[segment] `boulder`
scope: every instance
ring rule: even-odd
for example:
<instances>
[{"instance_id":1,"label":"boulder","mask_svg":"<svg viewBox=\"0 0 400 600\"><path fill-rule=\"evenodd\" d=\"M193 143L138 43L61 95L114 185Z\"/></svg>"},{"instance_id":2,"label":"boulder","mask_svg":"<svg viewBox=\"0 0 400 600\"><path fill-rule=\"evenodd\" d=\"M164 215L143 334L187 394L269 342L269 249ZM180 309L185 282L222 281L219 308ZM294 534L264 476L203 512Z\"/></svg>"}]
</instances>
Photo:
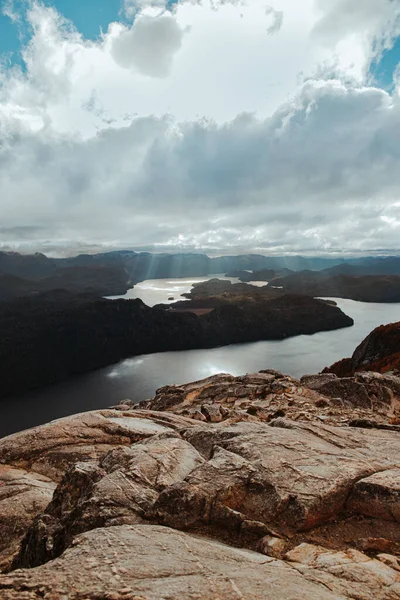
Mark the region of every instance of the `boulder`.
<instances>
[{"instance_id":1,"label":"boulder","mask_svg":"<svg viewBox=\"0 0 400 600\"><path fill-rule=\"evenodd\" d=\"M375 473L369 477L359 480L354 486L347 503L347 509L367 516L400 523L400 469L393 469Z\"/></svg>"}]
</instances>

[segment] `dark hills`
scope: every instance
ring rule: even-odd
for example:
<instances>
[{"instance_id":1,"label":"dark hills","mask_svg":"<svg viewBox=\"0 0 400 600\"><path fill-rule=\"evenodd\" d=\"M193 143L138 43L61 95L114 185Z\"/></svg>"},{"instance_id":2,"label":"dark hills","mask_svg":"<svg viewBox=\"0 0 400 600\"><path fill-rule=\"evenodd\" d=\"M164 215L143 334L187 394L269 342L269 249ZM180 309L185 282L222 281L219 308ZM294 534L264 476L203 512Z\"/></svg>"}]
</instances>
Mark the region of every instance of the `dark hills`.
<instances>
[{"instance_id":1,"label":"dark hills","mask_svg":"<svg viewBox=\"0 0 400 600\"><path fill-rule=\"evenodd\" d=\"M315 297L335 297L346 298L366 302L400 302L400 257L389 257L387 258L373 258L356 260L319 270L311 269L291 271L287 269L274 270L269 268L257 271L231 271L227 275L231 277L238 277L242 282L263 281L269 282L271 286L283 288L285 292L303 294Z\"/></svg>"},{"instance_id":2,"label":"dark hills","mask_svg":"<svg viewBox=\"0 0 400 600\"><path fill-rule=\"evenodd\" d=\"M111 267L99 265L91 267L69 267L52 271L51 275L36 279L24 279L15 275L0 273L0 300L7 300L18 297L35 295L41 293L58 289L62 289L74 293L92 293L98 296L117 295L122 295L126 293L129 288L126 271L120 266Z\"/></svg>"},{"instance_id":3,"label":"dark hills","mask_svg":"<svg viewBox=\"0 0 400 600\"><path fill-rule=\"evenodd\" d=\"M375 258L371 258L363 262L355 263L351 261L347 263L333 266L327 269L327 272L332 275L342 274L352 276L381 275L400 275L400 257L396 257Z\"/></svg>"},{"instance_id":4,"label":"dark hills","mask_svg":"<svg viewBox=\"0 0 400 600\"><path fill-rule=\"evenodd\" d=\"M195 283L189 292L181 295L191 301L200 300L204 300L213 297L217 297L224 303L228 303L232 300L237 301L241 296L247 300L261 298L264 299L272 299L285 294L282 291L266 285L261 287L257 287L246 283L232 283L228 280L223 280L214 278L207 281Z\"/></svg>"},{"instance_id":5,"label":"dark hills","mask_svg":"<svg viewBox=\"0 0 400 600\"><path fill-rule=\"evenodd\" d=\"M289 269L282 268L277 271L272 269L264 269L252 271L235 270L230 272L225 275L228 277L234 278L238 278L242 282L263 281L268 282L277 278L289 275L293 273L293 271Z\"/></svg>"},{"instance_id":6,"label":"dark hills","mask_svg":"<svg viewBox=\"0 0 400 600\"><path fill-rule=\"evenodd\" d=\"M190 313L181 313L160 308L149 308L139 300L106 300L87 295L74 295L61 291L56 293L47 294L0 303L0 328L2 335L0 350L1 397L17 394L29 389L54 383L82 373L108 365L130 356L164 351L203 348L268 339L281 339L291 336L351 326L354 322L338 308L321 301L306 297L288 296L268 301L262 299L241 304L232 303L217 307L206 315L199 317Z\"/></svg>"},{"instance_id":7,"label":"dark hills","mask_svg":"<svg viewBox=\"0 0 400 600\"><path fill-rule=\"evenodd\" d=\"M359 276L340 274L332 274L332 269L317 272L313 271L303 271L273 280L273 285L281 287L287 292L303 294L315 297L332 297L345 298L365 302L379 302L383 303L396 302L400 302L400 275L367 275Z\"/></svg>"},{"instance_id":8,"label":"dark hills","mask_svg":"<svg viewBox=\"0 0 400 600\"><path fill-rule=\"evenodd\" d=\"M340 276L400 275L400 257L350 259L350 260L313 257L289 256L278 257L252 254L211 258L203 254L173 254L124 251L115 251L93 255L85 254L69 258L49 258L42 254L24 255L14 252L0 252L0 300L62 287L73 293L90 292L99 295L121 295L134 284L149 279L195 277L224 273L239 277L243 281L275 281L275 285L283 285L287 291L312 295L330 295L334 287L337 295L361 300L368 297L376 301L397 301L397 286L394 292L388 289L378 297L366 290L381 281L361 282L338 280L327 282L329 278ZM353 290L361 286L361 295ZM321 278L324 279L324 288L321 292ZM393 300L384 299L393 296ZM385 286L390 285L382 280Z\"/></svg>"}]
</instances>

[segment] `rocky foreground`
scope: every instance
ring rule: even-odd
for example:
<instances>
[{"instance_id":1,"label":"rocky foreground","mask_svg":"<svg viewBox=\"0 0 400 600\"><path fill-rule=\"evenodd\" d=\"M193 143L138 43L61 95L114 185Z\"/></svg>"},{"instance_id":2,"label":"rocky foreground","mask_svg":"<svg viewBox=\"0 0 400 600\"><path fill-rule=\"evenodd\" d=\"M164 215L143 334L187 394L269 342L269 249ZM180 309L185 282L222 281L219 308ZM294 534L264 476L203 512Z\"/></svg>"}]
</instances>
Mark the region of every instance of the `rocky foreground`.
<instances>
[{"instance_id":1,"label":"rocky foreground","mask_svg":"<svg viewBox=\"0 0 400 600\"><path fill-rule=\"evenodd\" d=\"M161 388L154 399L135 407L127 401L116 407L66 418L0 440L0 598L4 600L150 600L171 599L237 600L242 599L299 600L393 600L400 597L400 378L392 374L365 373L341 379L332 374L306 376L299 381L271 370L241 377L221 375L183 386Z\"/></svg>"}]
</instances>

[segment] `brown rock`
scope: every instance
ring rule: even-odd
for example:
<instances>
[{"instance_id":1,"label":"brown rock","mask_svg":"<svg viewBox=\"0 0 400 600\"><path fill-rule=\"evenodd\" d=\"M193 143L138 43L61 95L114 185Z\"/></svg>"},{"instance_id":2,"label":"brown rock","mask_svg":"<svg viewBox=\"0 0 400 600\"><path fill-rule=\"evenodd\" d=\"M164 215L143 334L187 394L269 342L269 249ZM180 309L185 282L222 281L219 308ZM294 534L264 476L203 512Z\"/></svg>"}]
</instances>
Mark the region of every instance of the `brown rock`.
<instances>
[{"instance_id":1,"label":"brown rock","mask_svg":"<svg viewBox=\"0 0 400 600\"><path fill-rule=\"evenodd\" d=\"M35 521L24 540L19 554L14 563L14 567L31 567L36 566L60 555L77 534L94 528L126 523L142 523L161 490L183 479L194 469L205 461L191 445L177 437L171 432L173 437L157 436L129 448L123 447L112 450L101 459L98 465L87 463L77 464L68 471L57 488L52 501L44 512Z\"/></svg>"},{"instance_id":2,"label":"brown rock","mask_svg":"<svg viewBox=\"0 0 400 600\"><path fill-rule=\"evenodd\" d=\"M287 554L287 558L300 573L307 575L312 568L314 577L320 575L320 581L325 583L330 589L334 589L330 583L329 575L340 578L347 583L347 589L341 591L345 598L372 598L394 600L400 597L400 576L395 570L379 561L372 559L358 551L350 549L345 552L338 552L328 551L324 548L307 544L302 544Z\"/></svg>"},{"instance_id":3,"label":"brown rock","mask_svg":"<svg viewBox=\"0 0 400 600\"><path fill-rule=\"evenodd\" d=\"M22 536L24 540L12 566L37 568L13 572L0 580L0 597L9 600L61 600L108 600L166 598L254 599L349 598L361 600L391 600L399 597L399 572L394 554L400 553L400 525L397 521L400 440L397 427L390 423L399 397L384 377L350 378L350 388L363 389L369 402L352 401L343 379L327 377L321 385L337 385L338 401L306 386L320 384L270 372L236 378L224 375L191 384L160 389L155 400L127 410L128 402L116 409L97 411L63 419L0 441L0 533L4 533L3 566L8 567ZM351 422L374 423L371 429L348 427ZM358 550L385 556L375 561Z\"/></svg>"},{"instance_id":4,"label":"brown rock","mask_svg":"<svg viewBox=\"0 0 400 600\"><path fill-rule=\"evenodd\" d=\"M400 563L398 558L389 554L382 553L377 555L377 559L379 560L388 566L397 571L400 571Z\"/></svg>"},{"instance_id":5,"label":"brown rock","mask_svg":"<svg viewBox=\"0 0 400 600\"><path fill-rule=\"evenodd\" d=\"M219 405L205 404L201 406L201 412L206 416L206 420L213 423L222 422L223 418Z\"/></svg>"},{"instance_id":6,"label":"brown rock","mask_svg":"<svg viewBox=\"0 0 400 600\"><path fill-rule=\"evenodd\" d=\"M284 559L288 548L288 543L283 539L268 535L261 539L257 549L264 554L275 558Z\"/></svg>"},{"instance_id":7,"label":"brown rock","mask_svg":"<svg viewBox=\"0 0 400 600\"><path fill-rule=\"evenodd\" d=\"M348 500L347 505L349 510L365 515L386 520L400 522L400 469L393 469L373 474L367 478L361 480L356 483Z\"/></svg>"},{"instance_id":8,"label":"brown rock","mask_svg":"<svg viewBox=\"0 0 400 600\"><path fill-rule=\"evenodd\" d=\"M215 512L220 505L235 511L234 522L238 519L237 513L242 515L241 519L250 519L262 522L282 531L295 530L304 531L330 519L344 509L346 501L355 481L388 465L395 465L392 457L400 453L400 440L391 432L366 432L357 430L334 428L323 425L293 423L280 420L275 427L257 423L239 423L235 425L215 428L206 425L189 429L184 436L208 461L196 469L181 483L166 489L159 497L155 505L156 517L159 522L178 528L217 526Z\"/></svg>"},{"instance_id":9,"label":"brown rock","mask_svg":"<svg viewBox=\"0 0 400 600\"><path fill-rule=\"evenodd\" d=\"M152 600L169 599L192 600L196 598L204 600L331 600L357 598L361 600L395 600L400 597L400 574L382 562L370 559L360 553L331 553L317 547L301 548L290 553L290 564L255 553L239 549L158 526L135 525L101 528L79 536L63 556L50 563L35 569L16 571L0 578L0 595L3 600L59 600L63 598L77 600Z\"/></svg>"},{"instance_id":10,"label":"brown rock","mask_svg":"<svg viewBox=\"0 0 400 600\"><path fill-rule=\"evenodd\" d=\"M13 465L40 473L58 482L65 471L73 464L82 460L94 459L114 447L125 445L150 437L155 434L166 432L168 428L150 420L140 418L140 414L130 413L123 413L111 410L104 410L85 413L58 420L43 426L9 436L0 440L0 463Z\"/></svg>"},{"instance_id":11,"label":"brown rock","mask_svg":"<svg viewBox=\"0 0 400 600\"><path fill-rule=\"evenodd\" d=\"M21 540L39 512L43 511L51 499L56 485L46 477L8 466L0 465L0 568L6 568L17 551Z\"/></svg>"},{"instance_id":12,"label":"brown rock","mask_svg":"<svg viewBox=\"0 0 400 600\"><path fill-rule=\"evenodd\" d=\"M386 553L394 551L394 546L395 546L393 542L382 537L378 538L370 537L368 538L361 538L357 540L357 548L365 552L382 552Z\"/></svg>"}]
</instances>

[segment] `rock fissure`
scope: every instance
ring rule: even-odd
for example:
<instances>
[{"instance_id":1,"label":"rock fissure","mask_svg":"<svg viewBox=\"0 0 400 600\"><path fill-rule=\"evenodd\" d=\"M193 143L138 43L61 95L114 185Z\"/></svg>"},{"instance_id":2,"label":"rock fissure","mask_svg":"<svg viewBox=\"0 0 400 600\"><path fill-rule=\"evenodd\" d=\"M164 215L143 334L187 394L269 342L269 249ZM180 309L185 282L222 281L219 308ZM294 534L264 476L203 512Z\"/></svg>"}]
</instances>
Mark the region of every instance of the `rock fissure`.
<instances>
[{"instance_id":1,"label":"rock fissure","mask_svg":"<svg viewBox=\"0 0 400 600\"><path fill-rule=\"evenodd\" d=\"M320 386L326 386L326 375L300 381L275 373L267 373L268 382L260 386L260 373L238 378L214 377L177 388L169 387L158 390L156 398L137 407L127 405L60 420L40 428L0 440L0 516L0 535L10 542L0 549L0 567L9 574L0 575L0 585L6 600L35 600L40 597L82 600L103 593L113 598L127 589L137 597L158 600L165 585L173 598L191 599L196 592L208 600L218 596L230 600L248 598L335 600L339 597L363 600L393 600L400 597L400 571L394 567L400 552L400 468L400 440L397 432L389 429L400 383L391 376L390 401L374 413L375 404L347 394L343 404L320 392ZM357 387L346 381L345 386L364 398L373 393L388 398L388 393L379 391L387 376L369 376L365 381L358 378ZM381 427L368 431L349 426L355 418L376 421ZM345 389L339 379L330 378L330 390ZM76 569L82 572L82 581L74 581Z\"/></svg>"}]
</instances>

